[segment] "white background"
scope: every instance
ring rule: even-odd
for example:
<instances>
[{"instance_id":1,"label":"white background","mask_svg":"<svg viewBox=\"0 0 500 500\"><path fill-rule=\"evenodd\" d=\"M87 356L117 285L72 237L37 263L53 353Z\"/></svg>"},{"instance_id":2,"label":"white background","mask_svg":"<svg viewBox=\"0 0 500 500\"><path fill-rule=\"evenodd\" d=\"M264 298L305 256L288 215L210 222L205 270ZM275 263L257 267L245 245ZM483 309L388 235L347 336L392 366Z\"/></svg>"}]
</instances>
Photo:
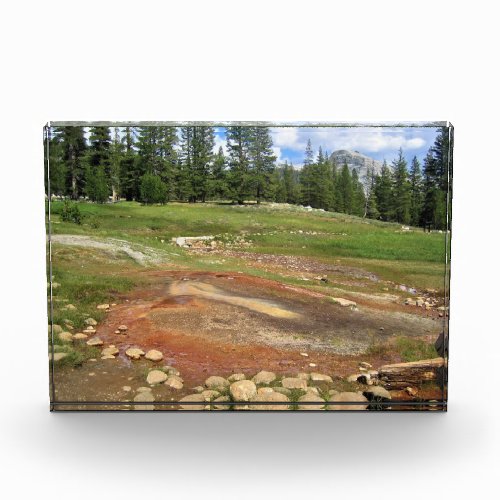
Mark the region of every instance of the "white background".
<instances>
[{"instance_id":1,"label":"white background","mask_svg":"<svg viewBox=\"0 0 500 500\"><path fill-rule=\"evenodd\" d=\"M499 335L498 314L498 88L498 21L493 2L379 1L356 2L310 1L260 2L212 1L198 2L98 1L4 2L0 18L1 66L1 216L2 226L1 349L1 487L5 498L189 498L407 498L495 497L499 467L498 382ZM456 128L452 295L450 402L448 414L267 414L49 414L48 409L42 147L42 125L48 120L148 120L450 120Z\"/></svg>"}]
</instances>

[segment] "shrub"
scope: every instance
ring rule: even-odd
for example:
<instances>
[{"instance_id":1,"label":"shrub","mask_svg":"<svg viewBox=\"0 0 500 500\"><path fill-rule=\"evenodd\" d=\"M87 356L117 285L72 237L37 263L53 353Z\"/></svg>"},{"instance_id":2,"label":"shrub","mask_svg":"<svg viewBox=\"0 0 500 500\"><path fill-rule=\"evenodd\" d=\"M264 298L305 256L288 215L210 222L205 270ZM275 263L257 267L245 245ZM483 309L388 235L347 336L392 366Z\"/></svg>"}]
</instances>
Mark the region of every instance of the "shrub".
<instances>
[{"instance_id":1,"label":"shrub","mask_svg":"<svg viewBox=\"0 0 500 500\"><path fill-rule=\"evenodd\" d=\"M61 213L61 217L63 221L68 222L72 222L78 224L82 224L83 216L80 211L76 203L72 203L65 199Z\"/></svg>"},{"instance_id":2,"label":"shrub","mask_svg":"<svg viewBox=\"0 0 500 500\"><path fill-rule=\"evenodd\" d=\"M167 202L167 187L165 183L157 176L150 174L146 174L141 177L140 191L141 201L146 204L163 203Z\"/></svg>"}]
</instances>

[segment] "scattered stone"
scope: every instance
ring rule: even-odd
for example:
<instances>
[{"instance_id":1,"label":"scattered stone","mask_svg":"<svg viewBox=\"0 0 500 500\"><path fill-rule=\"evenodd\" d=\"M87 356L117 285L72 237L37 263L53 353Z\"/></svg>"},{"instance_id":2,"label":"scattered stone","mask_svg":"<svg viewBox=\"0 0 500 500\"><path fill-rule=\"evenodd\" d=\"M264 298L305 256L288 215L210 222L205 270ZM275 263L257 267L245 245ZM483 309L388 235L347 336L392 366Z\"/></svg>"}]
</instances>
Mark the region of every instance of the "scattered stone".
<instances>
[{"instance_id":1,"label":"scattered stone","mask_svg":"<svg viewBox=\"0 0 500 500\"><path fill-rule=\"evenodd\" d=\"M345 402L358 403L360 404L332 405L327 405L326 409L331 410L341 411L352 410L365 410L368 405L368 401L363 395L353 392L341 392L330 397L329 402Z\"/></svg>"},{"instance_id":2,"label":"scattered stone","mask_svg":"<svg viewBox=\"0 0 500 500\"><path fill-rule=\"evenodd\" d=\"M406 299L405 301L405 305L416 306L417 306L417 301L413 299Z\"/></svg>"},{"instance_id":3,"label":"scattered stone","mask_svg":"<svg viewBox=\"0 0 500 500\"><path fill-rule=\"evenodd\" d=\"M360 362L359 365L360 369L361 368L369 369L373 367L372 366L370 363L364 362Z\"/></svg>"},{"instance_id":4,"label":"scattered stone","mask_svg":"<svg viewBox=\"0 0 500 500\"><path fill-rule=\"evenodd\" d=\"M111 307L110 306L109 304L99 304L101 305L97 305L97 309L102 310L107 310Z\"/></svg>"},{"instance_id":5,"label":"scattered stone","mask_svg":"<svg viewBox=\"0 0 500 500\"><path fill-rule=\"evenodd\" d=\"M63 323L64 322L66 326L71 327L75 326L74 325L74 322L68 319L63 319Z\"/></svg>"},{"instance_id":6,"label":"scattered stone","mask_svg":"<svg viewBox=\"0 0 500 500\"><path fill-rule=\"evenodd\" d=\"M72 304L67 304L64 308L64 309L69 310L74 310L78 309Z\"/></svg>"},{"instance_id":7,"label":"scattered stone","mask_svg":"<svg viewBox=\"0 0 500 500\"><path fill-rule=\"evenodd\" d=\"M274 392L273 388L269 387L262 387L258 389L257 390L257 394L265 394Z\"/></svg>"},{"instance_id":8,"label":"scattered stone","mask_svg":"<svg viewBox=\"0 0 500 500\"><path fill-rule=\"evenodd\" d=\"M226 405L220 403L226 403L230 401L230 398L227 396L220 396L212 401L214 410L226 410L231 408L231 406L226 404ZM215 403L219 403L220 404L215 404Z\"/></svg>"},{"instance_id":9,"label":"scattered stone","mask_svg":"<svg viewBox=\"0 0 500 500\"><path fill-rule=\"evenodd\" d=\"M130 348L126 350L125 353L128 357L134 360L139 360L145 353L141 349L137 348Z\"/></svg>"},{"instance_id":10,"label":"scattered stone","mask_svg":"<svg viewBox=\"0 0 500 500\"><path fill-rule=\"evenodd\" d=\"M320 404L299 404L298 407L299 410L323 410L325 406L325 402L320 396L309 392L302 396L298 399L298 403L309 403L316 402Z\"/></svg>"},{"instance_id":11,"label":"scattered stone","mask_svg":"<svg viewBox=\"0 0 500 500\"><path fill-rule=\"evenodd\" d=\"M370 401L376 400L377 401L387 400L391 400L391 396L389 391L384 388L380 386L375 386L370 388L363 391L363 395Z\"/></svg>"},{"instance_id":12,"label":"scattered stone","mask_svg":"<svg viewBox=\"0 0 500 500\"><path fill-rule=\"evenodd\" d=\"M145 355L145 358L152 361L157 362L155 361L160 361L163 359L163 355L160 351L152 349L153 350L149 350Z\"/></svg>"},{"instance_id":13,"label":"scattered stone","mask_svg":"<svg viewBox=\"0 0 500 500\"><path fill-rule=\"evenodd\" d=\"M92 372L88 373L88 376L92 377L95 376L95 372Z\"/></svg>"},{"instance_id":14,"label":"scattered stone","mask_svg":"<svg viewBox=\"0 0 500 500\"><path fill-rule=\"evenodd\" d=\"M103 360L112 359L116 359L115 356L111 355L105 355L101 356L102 361Z\"/></svg>"},{"instance_id":15,"label":"scattered stone","mask_svg":"<svg viewBox=\"0 0 500 500\"><path fill-rule=\"evenodd\" d=\"M249 401L253 399L257 394L257 390L256 386L254 382L249 380L242 380L232 383L230 386L230 393L234 401Z\"/></svg>"},{"instance_id":16,"label":"scattered stone","mask_svg":"<svg viewBox=\"0 0 500 500\"><path fill-rule=\"evenodd\" d=\"M273 390L275 392L282 394L286 396L290 396L291 392L291 390L283 387L274 387Z\"/></svg>"},{"instance_id":17,"label":"scattered stone","mask_svg":"<svg viewBox=\"0 0 500 500\"><path fill-rule=\"evenodd\" d=\"M308 353L302 352L299 354L304 357L308 357L309 356Z\"/></svg>"},{"instance_id":18,"label":"scattered stone","mask_svg":"<svg viewBox=\"0 0 500 500\"><path fill-rule=\"evenodd\" d=\"M353 383L354 382L358 382L358 378L362 375L358 374L354 374L350 375L346 378L347 382Z\"/></svg>"},{"instance_id":19,"label":"scattered stone","mask_svg":"<svg viewBox=\"0 0 500 500\"><path fill-rule=\"evenodd\" d=\"M284 388L291 389L299 389L306 390L307 388L307 384L306 380L301 379L288 377L289 378L284 378L282 381L282 385Z\"/></svg>"},{"instance_id":20,"label":"scattered stone","mask_svg":"<svg viewBox=\"0 0 500 500\"><path fill-rule=\"evenodd\" d=\"M180 403L194 403L192 404L180 404L180 409L185 410L205 410L206 404L204 397L200 394L193 394L184 397L179 400ZM198 403L200 404L193 404Z\"/></svg>"},{"instance_id":21,"label":"scattered stone","mask_svg":"<svg viewBox=\"0 0 500 500\"><path fill-rule=\"evenodd\" d=\"M49 360L53 360L55 362L61 361L63 359L68 356L68 353L62 352L55 352L52 358L52 353L49 353Z\"/></svg>"},{"instance_id":22,"label":"scattered stone","mask_svg":"<svg viewBox=\"0 0 500 500\"><path fill-rule=\"evenodd\" d=\"M117 328L120 332L124 332L128 330L128 327L125 325L121 325Z\"/></svg>"},{"instance_id":23,"label":"scattered stone","mask_svg":"<svg viewBox=\"0 0 500 500\"><path fill-rule=\"evenodd\" d=\"M116 334L120 334L121 333L120 330L115 330L114 333Z\"/></svg>"},{"instance_id":24,"label":"scattered stone","mask_svg":"<svg viewBox=\"0 0 500 500\"><path fill-rule=\"evenodd\" d=\"M181 376L180 375L180 371L175 368L167 365L163 367L164 371L165 369L169 375Z\"/></svg>"},{"instance_id":25,"label":"scattered stone","mask_svg":"<svg viewBox=\"0 0 500 500\"><path fill-rule=\"evenodd\" d=\"M241 373L236 373L238 374L233 374L228 377L227 380L232 383L233 382L239 381L241 380L245 380L246 378L245 374Z\"/></svg>"},{"instance_id":26,"label":"scattered stone","mask_svg":"<svg viewBox=\"0 0 500 500\"><path fill-rule=\"evenodd\" d=\"M96 331L96 329L90 326L84 329L84 333L91 334L95 333Z\"/></svg>"},{"instance_id":27,"label":"scattered stone","mask_svg":"<svg viewBox=\"0 0 500 500\"><path fill-rule=\"evenodd\" d=\"M266 385L276 380L276 374L272 372L266 371L261 371L255 375L252 380L256 384L266 384Z\"/></svg>"},{"instance_id":28,"label":"scattered stone","mask_svg":"<svg viewBox=\"0 0 500 500\"><path fill-rule=\"evenodd\" d=\"M328 391L329 395L332 396L340 393L339 392L339 391L332 389Z\"/></svg>"},{"instance_id":29,"label":"scattered stone","mask_svg":"<svg viewBox=\"0 0 500 500\"><path fill-rule=\"evenodd\" d=\"M119 350L113 345L108 346L110 347L104 348L101 352L101 354L104 356L114 356L119 353Z\"/></svg>"},{"instance_id":30,"label":"scattered stone","mask_svg":"<svg viewBox=\"0 0 500 500\"><path fill-rule=\"evenodd\" d=\"M60 333L59 332L58 336L60 340L65 342L69 342L73 340L73 336L70 332L64 331Z\"/></svg>"},{"instance_id":31,"label":"scattered stone","mask_svg":"<svg viewBox=\"0 0 500 500\"><path fill-rule=\"evenodd\" d=\"M313 363L309 363L309 367L313 368L317 367L317 364Z\"/></svg>"},{"instance_id":32,"label":"scattered stone","mask_svg":"<svg viewBox=\"0 0 500 500\"><path fill-rule=\"evenodd\" d=\"M332 298L333 302L338 304L343 307L347 307L356 308L357 306L356 302L347 299L341 298Z\"/></svg>"},{"instance_id":33,"label":"scattered stone","mask_svg":"<svg viewBox=\"0 0 500 500\"><path fill-rule=\"evenodd\" d=\"M306 380L306 381L310 380L311 376L310 374L306 373L298 373L296 377L300 379Z\"/></svg>"},{"instance_id":34,"label":"scattered stone","mask_svg":"<svg viewBox=\"0 0 500 500\"><path fill-rule=\"evenodd\" d=\"M331 377L327 375L322 374L313 372L312 374L311 372L311 380L317 382L322 382L333 383L333 381Z\"/></svg>"},{"instance_id":35,"label":"scattered stone","mask_svg":"<svg viewBox=\"0 0 500 500\"><path fill-rule=\"evenodd\" d=\"M84 340L88 338L88 335L87 335L83 333L77 333L73 335L73 340Z\"/></svg>"},{"instance_id":36,"label":"scattered stone","mask_svg":"<svg viewBox=\"0 0 500 500\"><path fill-rule=\"evenodd\" d=\"M148 373L146 381L151 385L159 384L166 381L168 378L167 374L162 371L158 370L153 370Z\"/></svg>"},{"instance_id":37,"label":"scattered stone","mask_svg":"<svg viewBox=\"0 0 500 500\"><path fill-rule=\"evenodd\" d=\"M137 394L138 393L145 392L152 392L152 389L150 387L146 387L142 386L144 387L140 387L136 389Z\"/></svg>"},{"instance_id":38,"label":"scattered stone","mask_svg":"<svg viewBox=\"0 0 500 500\"><path fill-rule=\"evenodd\" d=\"M175 375L170 375L166 380L164 384L165 385L174 389L178 390L183 388L183 381L180 377Z\"/></svg>"},{"instance_id":39,"label":"scattered stone","mask_svg":"<svg viewBox=\"0 0 500 500\"><path fill-rule=\"evenodd\" d=\"M223 377L217 376L211 376L205 380L205 386L209 389L215 390L222 389L229 387L229 382L225 379Z\"/></svg>"},{"instance_id":40,"label":"scattered stone","mask_svg":"<svg viewBox=\"0 0 500 500\"><path fill-rule=\"evenodd\" d=\"M205 390L200 394L204 397L205 401L211 401L220 396L220 394L218 391L212 390Z\"/></svg>"},{"instance_id":41,"label":"scattered stone","mask_svg":"<svg viewBox=\"0 0 500 500\"><path fill-rule=\"evenodd\" d=\"M288 403L290 402L287 396L273 391L274 392L257 394L252 400L252 404L250 406L250 410L264 411L288 410L290 404L282 404L284 403ZM257 403L263 403L276 403L278 404L254 404Z\"/></svg>"},{"instance_id":42,"label":"scattered stone","mask_svg":"<svg viewBox=\"0 0 500 500\"><path fill-rule=\"evenodd\" d=\"M97 325L97 321L94 319L90 317L84 321L84 323L85 325L90 326L95 326Z\"/></svg>"},{"instance_id":43,"label":"scattered stone","mask_svg":"<svg viewBox=\"0 0 500 500\"><path fill-rule=\"evenodd\" d=\"M306 394L310 394L319 395L319 391L317 387L308 387L307 390Z\"/></svg>"},{"instance_id":44,"label":"scattered stone","mask_svg":"<svg viewBox=\"0 0 500 500\"><path fill-rule=\"evenodd\" d=\"M52 324L52 330L54 334L57 334L63 332L63 328L59 325L58 324L54 324L53 326ZM50 324L48 330L50 334L51 329Z\"/></svg>"},{"instance_id":45,"label":"scattered stone","mask_svg":"<svg viewBox=\"0 0 500 500\"><path fill-rule=\"evenodd\" d=\"M87 341L86 344L90 346L101 346L105 343L98 337L94 337Z\"/></svg>"},{"instance_id":46,"label":"scattered stone","mask_svg":"<svg viewBox=\"0 0 500 500\"><path fill-rule=\"evenodd\" d=\"M134 398L134 402L154 402L154 397L152 393L150 392L139 392ZM154 405L134 405L134 409L137 410L154 410Z\"/></svg>"},{"instance_id":47,"label":"scattered stone","mask_svg":"<svg viewBox=\"0 0 500 500\"><path fill-rule=\"evenodd\" d=\"M124 386L123 385L122 390L126 392L130 392L131 391L131 387L129 386Z\"/></svg>"},{"instance_id":48,"label":"scattered stone","mask_svg":"<svg viewBox=\"0 0 500 500\"><path fill-rule=\"evenodd\" d=\"M202 393L205 389L205 388L201 386L197 386L193 388L193 392L194 391L197 393Z\"/></svg>"},{"instance_id":49,"label":"scattered stone","mask_svg":"<svg viewBox=\"0 0 500 500\"><path fill-rule=\"evenodd\" d=\"M416 396L418 392L418 390L412 387L406 387L405 391L406 391L408 395L412 396Z\"/></svg>"}]
</instances>

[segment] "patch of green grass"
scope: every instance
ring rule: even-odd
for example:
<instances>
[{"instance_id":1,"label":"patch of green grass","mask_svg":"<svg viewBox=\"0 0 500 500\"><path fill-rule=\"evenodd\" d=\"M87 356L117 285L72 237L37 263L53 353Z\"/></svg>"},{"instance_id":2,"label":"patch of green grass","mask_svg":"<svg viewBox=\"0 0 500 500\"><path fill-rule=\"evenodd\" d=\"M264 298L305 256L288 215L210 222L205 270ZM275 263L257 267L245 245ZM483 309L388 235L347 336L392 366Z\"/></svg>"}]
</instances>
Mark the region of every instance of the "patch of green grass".
<instances>
[{"instance_id":1,"label":"patch of green grass","mask_svg":"<svg viewBox=\"0 0 500 500\"><path fill-rule=\"evenodd\" d=\"M68 355L56 363L56 367L74 367L82 365L86 361L93 358L98 358L100 355L100 350L95 347L88 346L83 343L81 345L57 344L56 343L54 351L57 352L64 352Z\"/></svg>"},{"instance_id":2,"label":"patch of green grass","mask_svg":"<svg viewBox=\"0 0 500 500\"><path fill-rule=\"evenodd\" d=\"M406 362L419 361L419 360L430 359L438 357L438 354L433 344L430 344L418 339L414 339L405 337L398 337L396 340L396 347L401 356L402 360Z\"/></svg>"}]
</instances>

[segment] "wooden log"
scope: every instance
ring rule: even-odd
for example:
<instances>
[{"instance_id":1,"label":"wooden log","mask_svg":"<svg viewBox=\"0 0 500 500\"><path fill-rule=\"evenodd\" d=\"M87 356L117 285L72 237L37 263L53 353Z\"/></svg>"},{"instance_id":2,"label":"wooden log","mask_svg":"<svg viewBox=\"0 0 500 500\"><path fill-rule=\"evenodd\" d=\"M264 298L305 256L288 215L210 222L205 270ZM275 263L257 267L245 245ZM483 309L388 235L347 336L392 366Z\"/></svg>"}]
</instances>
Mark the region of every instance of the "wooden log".
<instances>
[{"instance_id":1,"label":"wooden log","mask_svg":"<svg viewBox=\"0 0 500 500\"><path fill-rule=\"evenodd\" d=\"M441 357L432 359L413 362L386 365L379 368L379 379L383 385L388 389L403 389L409 386L419 386L425 382L433 382L440 383L442 379L445 363L444 358Z\"/></svg>"}]
</instances>

